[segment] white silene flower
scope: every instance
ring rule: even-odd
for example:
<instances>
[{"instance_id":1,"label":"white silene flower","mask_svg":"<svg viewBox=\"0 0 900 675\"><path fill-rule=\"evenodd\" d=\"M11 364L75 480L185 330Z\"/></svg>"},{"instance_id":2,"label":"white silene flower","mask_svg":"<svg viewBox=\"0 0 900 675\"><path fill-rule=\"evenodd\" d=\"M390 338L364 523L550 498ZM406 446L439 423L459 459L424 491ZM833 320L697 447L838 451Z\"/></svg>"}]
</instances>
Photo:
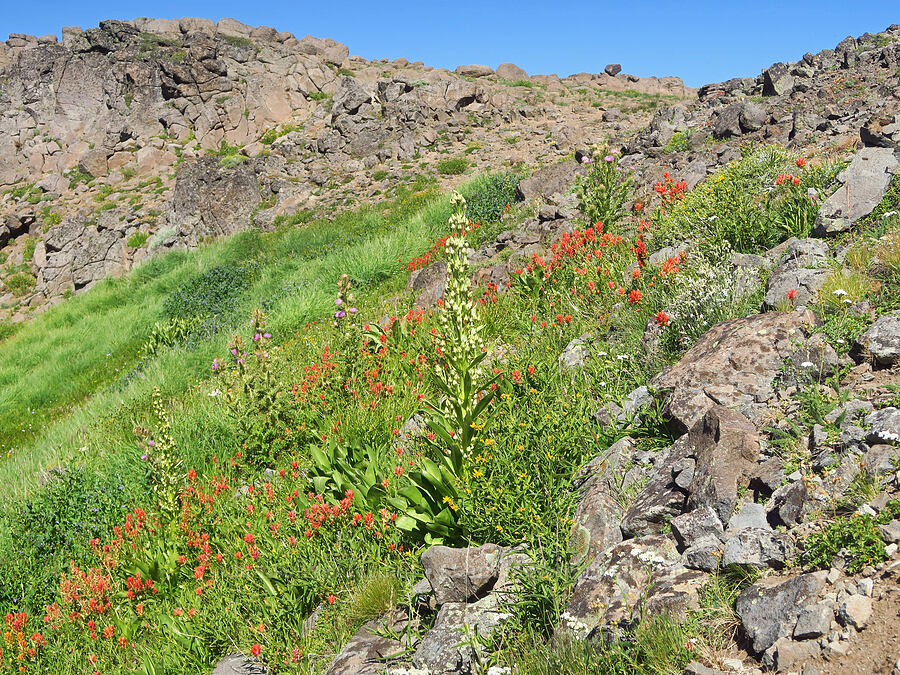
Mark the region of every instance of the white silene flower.
<instances>
[{"instance_id":1,"label":"white silene flower","mask_svg":"<svg viewBox=\"0 0 900 675\"><path fill-rule=\"evenodd\" d=\"M221 391L219 389L215 389L206 394L210 397L217 397L221 395Z\"/></svg>"},{"instance_id":2,"label":"white silene flower","mask_svg":"<svg viewBox=\"0 0 900 675\"><path fill-rule=\"evenodd\" d=\"M840 288L833 291L833 295L838 296L845 296L848 294L846 290Z\"/></svg>"},{"instance_id":3,"label":"white silene flower","mask_svg":"<svg viewBox=\"0 0 900 675\"><path fill-rule=\"evenodd\" d=\"M815 364L809 361L805 361L799 365L802 368L813 368Z\"/></svg>"},{"instance_id":4,"label":"white silene flower","mask_svg":"<svg viewBox=\"0 0 900 675\"><path fill-rule=\"evenodd\" d=\"M512 670L508 667L498 666L490 666L487 671L487 675L510 675Z\"/></svg>"}]
</instances>

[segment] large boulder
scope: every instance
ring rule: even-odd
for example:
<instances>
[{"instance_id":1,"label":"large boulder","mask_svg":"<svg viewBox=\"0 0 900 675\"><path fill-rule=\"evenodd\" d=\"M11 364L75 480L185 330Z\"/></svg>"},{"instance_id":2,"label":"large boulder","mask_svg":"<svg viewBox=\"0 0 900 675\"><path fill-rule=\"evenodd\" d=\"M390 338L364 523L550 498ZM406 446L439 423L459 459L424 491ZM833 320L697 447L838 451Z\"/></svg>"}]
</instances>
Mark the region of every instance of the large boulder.
<instances>
[{"instance_id":1,"label":"large boulder","mask_svg":"<svg viewBox=\"0 0 900 675\"><path fill-rule=\"evenodd\" d=\"M667 392L663 411L675 429L682 433L690 429L714 405L743 408L745 415L753 419L751 412L774 396L773 380L787 357L795 350L797 341L804 342L809 328L818 321L813 313L805 310L790 312L771 312L727 321L714 326L675 364L665 369L652 380L652 386Z\"/></svg>"},{"instance_id":2,"label":"large boulder","mask_svg":"<svg viewBox=\"0 0 900 675\"><path fill-rule=\"evenodd\" d=\"M477 548L453 548L445 546L433 546L422 554L421 561L425 576L434 591L435 599L438 604L472 602L481 597L495 585L500 573L503 550L499 545L489 543Z\"/></svg>"},{"instance_id":3,"label":"large boulder","mask_svg":"<svg viewBox=\"0 0 900 675\"><path fill-rule=\"evenodd\" d=\"M499 78L509 80L515 82L529 79L526 71L512 63L501 63L496 70L496 74Z\"/></svg>"},{"instance_id":4,"label":"large boulder","mask_svg":"<svg viewBox=\"0 0 900 675\"><path fill-rule=\"evenodd\" d=\"M768 279L763 304L766 308L773 308L782 302L789 301L795 306L804 306L816 301L819 291L832 272L829 267L830 256L827 243L819 239L799 239L793 238L772 250L770 257L778 256L777 262ZM794 297L789 300L788 294L794 290Z\"/></svg>"},{"instance_id":5,"label":"large boulder","mask_svg":"<svg viewBox=\"0 0 900 675\"><path fill-rule=\"evenodd\" d=\"M767 69L763 73L763 96L782 96L792 92L794 85L794 79L790 72L789 64L781 63L777 63Z\"/></svg>"},{"instance_id":6,"label":"large boulder","mask_svg":"<svg viewBox=\"0 0 900 675\"><path fill-rule=\"evenodd\" d=\"M713 136L718 139L727 139L759 130L763 125L767 117L766 110L760 105L746 101L742 101L731 104L719 112L714 119L712 129Z\"/></svg>"},{"instance_id":7,"label":"large boulder","mask_svg":"<svg viewBox=\"0 0 900 675\"><path fill-rule=\"evenodd\" d=\"M859 150L845 171L840 174L839 179L842 184L821 206L815 224L815 232L817 236L832 235L849 230L854 223L871 213L884 197L891 183L893 176L900 168L900 152L892 148L878 147L866 147Z\"/></svg>"},{"instance_id":8,"label":"large boulder","mask_svg":"<svg viewBox=\"0 0 900 675\"><path fill-rule=\"evenodd\" d=\"M576 177L582 171L577 163L569 161L546 166L538 170L531 176L519 182L517 189L517 199L528 201L536 199L558 204L562 200L562 196L569 192L575 183Z\"/></svg>"},{"instance_id":9,"label":"large boulder","mask_svg":"<svg viewBox=\"0 0 900 675\"><path fill-rule=\"evenodd\" d=\"M880 317L861 335L856 340L853 351L855 356L862 360L870 360L878 367L890 367L900 362L900 313L892 313Z\"/></svg>"},{"instance_id":10,"label":"large boulder","mask_svg":"<svg viewBox=\"0 0 900 675\"><path fill-rule=\"evenodd\" d=\"M770 577L759 581L743 591L737 598L735 609L753 651L760 654L766 650L780 638L790 635L802 609L810 603L824 587L826 574L821 572L786 578Z\"/></svg>"},{"instance_id":11,"label":"large boulder","mask_svg":"<svg viewBox=\"0 0 900 675\"><path fill-rule=\"evenodd\" d=\"M409 647L408 643L388 637L383 634L385 627L397 632L403 631L409 623L405 613L399 610L392 610L386 617L366 622L348 642L326 671L326 675L378 675L384 672L386 662L392 657L405 652Z\"/></svg>"},{"instance_id":12,"label":"large boulder","mask_svg":"<svg viewBox=\"0 0 900 675\"><path fill-rule=\"evenodd\" d=\"M457 67L455 72L462 77L470 77L477 78L489 76L494 74L494 71L489 66L478 64L474 64L470 65L461 65Z\"/></svg>"},{"instance_id":13,"label":"large boulder","mask_svg":"<svg viewBox=\"0 0 900 675\"><path fill-rule=\"evenodd\" d=\"M616 497L619 490L627 489L630 475L623 471L626 462L630 461L634 445L632 439L624 438L614 444L603 454L597 457L580 469L576 477L575 488L579 491L580 499L574 514L571 535L572 547L580 560L591 560L611 546L622 541L620 525L623 509Z\"/></svg>"},{"instance_id":14,"label":"large boulder","mask_svg":"<svg viewBox=\"0 0 900 675\"><path fill-rule=\"evenodd\" d=\"M891 116L873 115L860 130L860 138L865 146L891 148L896 150L900 149L900 115L895 114Z\"/></svg>"},{"instance_id":15,"label":"large boulder","mask_svg":"<svg viewBox=\"0 0 900 675\"><path fill-rule=\"evenodd\" d=\"M751 474L757 463L760 452L759 435L753 424L737 411L718 405L711 408L689 433L689 439L695 453L695 468L690 490L689 506L696 508L709 507L715 512L721 522L728 522L737 502L739 490L748 486Z\"/></svg>"},{"instance_id":16,"label":"large boulder","mask_svg":"<svg viewBox=\"0 0 900 675\"><path fill-rule=\"evenodd\" d=\"M416 307L427 308L434 306L443 296L446 287L447 277L447 264L442 261L438 261L413 271L407 283L407 288L416 294Z\"/></svg>"}]
</instances>

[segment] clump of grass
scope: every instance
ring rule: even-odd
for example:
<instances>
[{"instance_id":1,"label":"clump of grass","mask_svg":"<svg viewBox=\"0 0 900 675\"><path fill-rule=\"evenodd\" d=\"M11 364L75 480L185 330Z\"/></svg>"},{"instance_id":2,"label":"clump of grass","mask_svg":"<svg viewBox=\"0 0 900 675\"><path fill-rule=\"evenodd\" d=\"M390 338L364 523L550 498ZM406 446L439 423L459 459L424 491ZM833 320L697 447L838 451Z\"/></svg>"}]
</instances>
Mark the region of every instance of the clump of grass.
<instances>
[{"instance_id":1,"label":"clump of grass","mask_svg":"<svg viewBox=\"0 0 900 675\"><path fill-rule=\"evenodd\" d=\"M361 623L378 618L397 605L401 586L399 580L394 577L381 573L376 573L364 579L352 595L350 601L350 615L355 622Z\"/></svg>"},{"instance_id":2,"label":"clump of grass","mask_svg":"<svg viewBox=\"0 0 900 675\"><path fill-rule=\"evenodd\" d=\"M449 158L439 161L436 166L438 173L442 175L460 175L464 173L470 164L467 159L463 157L457 157L455 158Z\"/></svg>"},{"instance_id":3,"label":"clump of grass","mask_svg":"<svg viewBox=\"0 0 900 675\"><path fill-rule=\"evenodd\" d=\"M150 237L149 233L139 232L134 232L126 241L126 245L131 248L140 248L145 246Z\"/></svg>"}]
</instances>

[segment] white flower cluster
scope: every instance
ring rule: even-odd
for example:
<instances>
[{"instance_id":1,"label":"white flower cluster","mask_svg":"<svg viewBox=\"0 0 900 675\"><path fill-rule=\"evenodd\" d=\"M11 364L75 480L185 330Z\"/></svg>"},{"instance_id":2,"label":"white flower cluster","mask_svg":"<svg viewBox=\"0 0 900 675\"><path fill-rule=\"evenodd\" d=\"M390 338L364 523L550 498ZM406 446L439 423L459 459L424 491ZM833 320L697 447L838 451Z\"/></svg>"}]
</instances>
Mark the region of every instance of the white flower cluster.
<instances>
[{"instance_id":1,"label":"white flower cluster","mask_svg":"<svg viewBox=\"0 0 900 675\"><path fill-rule=\"evenodd\" d=\"M508 667L498 666L490 666L487 671L487 675L511 675L512 670Z\"/></svg>"},{"instance_id":2,"label":"white flower cluster","mask_svg":"<svg viewBox=\"0 0 900 675\"><path fill-rule=\"evenodd\" d=\"M566 627L573 633L573 637L577 640L585 640L590 630L589 626L568 612L564 612L560 617Z\"/></svg>"},{"instance_id":3,"label":"white flower cluster","mask_svg":"<svg viewBox=\"0 0 900 675\"><path fill-rule=\"evenodd\" d=\"M465 215L465 199L457 192L453 192L450 202L455 211L449 220L451 235L446 242L447 262L447 283L443 299L444 311L440 314L441 330L443 338L443 348L449 362L469 362L482 351L483 343L480 333L476 305L472 299L466 242L462 234L468 225L468 220Z\"/></svg>"},{"instance_id":4,"label":"white flower cluster","mask_svg":"<svg viewBox=\"0 0 900 675\"><path fill-rule=\"evenodd\" d=\"M675 276L675 288L668 306L667 313L681 349L687 349L712 326L720 322L734 317L734 306L753 291L759 282L758 274L752 269L741 267L733 269L729 262L733 254L728 244L722 244L704 252L691 253L689 268Z\"/></svg>"}]
</instances>

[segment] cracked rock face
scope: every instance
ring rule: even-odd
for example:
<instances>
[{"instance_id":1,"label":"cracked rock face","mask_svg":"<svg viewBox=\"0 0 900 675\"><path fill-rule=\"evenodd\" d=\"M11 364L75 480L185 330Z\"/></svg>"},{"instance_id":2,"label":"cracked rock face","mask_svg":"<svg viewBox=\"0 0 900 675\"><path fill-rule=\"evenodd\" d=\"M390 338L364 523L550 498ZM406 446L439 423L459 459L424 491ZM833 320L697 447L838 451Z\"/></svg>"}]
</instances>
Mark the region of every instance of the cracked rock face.
<instances>
[{"instance_id":1,"label":"cracked rock face","mask_svg":"<svg viewBox=\"0 0 900 675\"><path fill-rule=\"evenodd\" d=\"M856 222L870 213L881 201L889 187L893 176L900 168L900 153L892 148L868 147L858 151L848 167L840 176L843 185L822 204L815 225L815 233L819 236L831 235L846 231Z\"/></svg>"},{"instance_id":2,"label":"cracked rock face","mask_svg":"<svg viewBox=\"0 0 900 675\"><path fill-rule=\"evenodd\" d=\"M675 364L667 368L652 380L652 386L668 391L664 412L678 432L687 432L714 404L751 411L759 404L763 404L774 396L773 380L787 357L806 340L808 327L817 321L814 314L803 309L791 312L773 312L727 321L713 327Z\"/></svg>"}]
</instances>

